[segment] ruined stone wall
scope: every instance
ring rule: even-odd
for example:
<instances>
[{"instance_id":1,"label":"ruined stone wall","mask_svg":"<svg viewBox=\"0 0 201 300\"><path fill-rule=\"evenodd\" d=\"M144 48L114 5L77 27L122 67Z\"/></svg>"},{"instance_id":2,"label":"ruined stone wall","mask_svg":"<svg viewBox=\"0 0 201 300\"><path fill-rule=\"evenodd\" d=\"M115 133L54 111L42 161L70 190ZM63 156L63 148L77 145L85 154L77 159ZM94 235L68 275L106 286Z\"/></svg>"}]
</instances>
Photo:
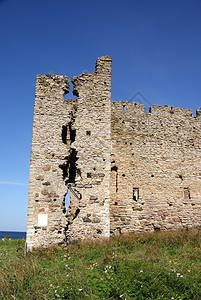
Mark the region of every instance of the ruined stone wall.
<instances>
[{"instance_id":1,"label":"ruined stone wall","mask_svg":"<svg viewBox=\"0 0 201 300\"><path fill-rule=\"evenodd\" d=\"M77 100L64 100L64 96L69 90L69 84L66 76L49 75L37 76L33 126L30 171L27 230L27 242L28 250L38 246L44 246L54 243L62 243L69 240L87 237L109 236L110 226L109 214L110 192L110 181L111 121L111 60L108 56L97 59L96 68L94 74L84 74L73 78L74 93L78 96ZM71 205L66 215L65 198L68 191L71 186Z\"/></svg>"},{"instance_id":2,"label":"ruined stone wall","mask_svg":"<svg viewBox=\"0 0 201 300\"><path fill-rule=\"evenodd\" d=\"M193 118L191 110L175 108L164 106L152 106L149 113L145 113L143 105L132 102L111 102L111 59L107 56L98 58L93 74L84 73L72 79L73 87L73 93L77 96L76 100L64 100L64 95L69 92L69 84L67 76L51 75L37 75L34 113L30 171L28 214L27 225L27 245L29 251L34 247L86 238L108 237L115 232L137 232L158 229L174 229L184 227L194 227L201 226L201 139L200 135L201 125L201 110L197 111L197 116ZM71 200L69 209L66 208L65 198L69 191Z\"/></svg>"},{"instance_id":3,"label":"ruined stone wall","mask_svg":"<svg viewBox=\"0 0 201 300\"><path fill-rule=\"evenodd\" d=\"M27 240L28 248L37 245L45 245L56 241L61 242L64 238L64 229L66 225L66 219L63 212L64 208L64 196L67 190L62 178L62 169L58 166L63 164L67 155L69 154L69 147L62 143L62 127L70 122L70 113L74 105L73 101L64 102L64 95L69 89L69 85L67 77L54 75L50 76L44 76L37 75L34 112L31 157L30 168L29 191L27 230ZM38 218L46 219L48 220L38 220ZM46 221L48 226L45 226Z\"/></svg>"},{"instance_id":4,"label":"ruined stone wall","mask_svg":"<svg viewBox=\"0 0 201 300\"><path fill-rule=\"evenodd\" d=\"M197 117L193 117L191 110L165 106L152 106L149 113L144 113L144 106L133 102L113 102L111 122L112 126L111 177L111 234L116 231L125 232L129 232L134 231L139 232L156 229L173 229L180 228L185 226L194 227L201 225L201 139L200 133L201 125L201 120L200 111L197 111Z\"/></svg>"},{"instance_id":5,"label":"ruined stone wall","mask_svg":"<svg viewBox=\"0 0 201 300\"><path fill-rule=\"evenodd\" d=\"M76 131L76 137L72 146L77 152L77 159L76 163L77 171L75 182L72 186L72 190L79 194L81 198L76 200L74 196L71 201L71 205L68 214L72 219L71 213L78 212L77 217L69 225L67 233L68 240L89 237L109 237L110 231L109 206L110 204L110 176L111 128L111 59L108 57L100 57L96 63L95 73L91 74L83 74L77 77L73 77L74 93L78 95L78 104L74 127Z\"/></svg>"}]
</instances>

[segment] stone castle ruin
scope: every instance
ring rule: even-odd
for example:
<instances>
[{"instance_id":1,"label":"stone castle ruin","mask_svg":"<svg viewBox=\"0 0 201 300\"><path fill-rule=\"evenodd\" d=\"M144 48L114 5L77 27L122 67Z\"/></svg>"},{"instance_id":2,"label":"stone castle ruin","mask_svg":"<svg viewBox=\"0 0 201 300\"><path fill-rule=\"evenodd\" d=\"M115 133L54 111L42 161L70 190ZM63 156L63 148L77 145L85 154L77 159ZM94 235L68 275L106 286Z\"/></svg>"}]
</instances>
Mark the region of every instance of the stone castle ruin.
<instances>
[{"instance_id":1,"label":"stone castle ruin","mask_svg":"<svg viewBox=\"0 0 201 300\"><path fill-rule=\"evenodd\" d=\"M69 82L67 76L51 75L37 75L36 86L30 170L27 235L27 244L28 250L38 246L46 246L53 243L59 244L77 239L108 237L112 234L130 232L144 232L154 230L175 229L185 227L197 227L201 225L201 109L197 110L196 117L192 116L192 110L166 106L152 105L148 113L144 113L144 105L133 102L111 102L111 59L107 56L97 58L95 70L93 74L84 73L79 76L72 78L73 93L78 98L64 101L64 97L69 91ZM70 192L70 205L67 211L65 201L66 195Z\"/></svg>"}]
</instances>

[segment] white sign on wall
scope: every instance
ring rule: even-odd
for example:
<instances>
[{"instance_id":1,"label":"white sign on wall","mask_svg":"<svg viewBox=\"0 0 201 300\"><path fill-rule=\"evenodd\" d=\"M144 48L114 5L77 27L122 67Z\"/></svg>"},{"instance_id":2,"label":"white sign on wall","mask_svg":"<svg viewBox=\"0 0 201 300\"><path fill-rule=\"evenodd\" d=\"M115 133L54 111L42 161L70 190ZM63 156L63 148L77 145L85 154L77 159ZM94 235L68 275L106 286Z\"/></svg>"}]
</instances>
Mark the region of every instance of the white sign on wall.
<instances>
[{"instance_id":1,"label":"white sign on wall","mask_svg":"<svg viewBox=\"0 0 201 300\"><path fill-rule=\"evenodd\" d=\"M40 213L42 214L38 214L38 226L47 226L47 223L48 215L43 213L44 214Z\"/></svg>"}]
</instances>

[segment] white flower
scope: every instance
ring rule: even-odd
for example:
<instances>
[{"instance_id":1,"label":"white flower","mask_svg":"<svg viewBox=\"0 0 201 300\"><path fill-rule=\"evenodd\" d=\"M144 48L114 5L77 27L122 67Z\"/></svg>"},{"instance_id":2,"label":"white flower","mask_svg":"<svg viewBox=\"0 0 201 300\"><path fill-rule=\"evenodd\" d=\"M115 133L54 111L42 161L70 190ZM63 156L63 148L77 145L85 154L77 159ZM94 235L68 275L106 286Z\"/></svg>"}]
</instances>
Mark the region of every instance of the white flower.
<instances>
[{"instance_id":1,"label":"white flower","mask_svg":"<svg viewBox=\"0 0 201 300\"><path fill-rule=\"evenodd\" d=\"M140 273L144 272L142 271L144 270L140 270Z\"/></svg>"},{"instance_id":2,"label":"white flower","mask_svg":"<svg viewBox=\"0 0 201 300\"><path fill-rule=\"evenodd\" d=\"M125 295L123 294L119 296L121 298Z\"/></svg>"},{"instance_id":3,"label":"white flower","mask_svg":"<svg viewBox=\"0 0 201 300\"><path fill-rule=\"evenodd\" d=\"M179 276L182 277L183 277L183 275Z\"/></svg>"}]
</instances>

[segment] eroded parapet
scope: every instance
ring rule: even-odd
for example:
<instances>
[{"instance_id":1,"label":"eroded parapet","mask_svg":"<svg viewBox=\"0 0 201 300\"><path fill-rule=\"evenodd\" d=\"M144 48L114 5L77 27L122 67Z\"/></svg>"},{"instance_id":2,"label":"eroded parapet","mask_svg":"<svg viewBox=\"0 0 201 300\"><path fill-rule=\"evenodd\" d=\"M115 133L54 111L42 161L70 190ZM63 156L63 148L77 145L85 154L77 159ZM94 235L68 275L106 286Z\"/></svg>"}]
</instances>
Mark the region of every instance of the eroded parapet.
<instances>
[{"instance_id":1,"label":"eroded parapet","mask_svg":"<svg viewBox=\"0 0 201 300\"><path fill-rule=\"evenodd\" d=\"M199 117L200 119L201 115L201 109L200 107L197 111L196 109L196 117L198 118Z\"/></svg>"},{"instance_id":2,"label":"eroded parapet","mask_svg":"<svg viewBox=\"0 0 201 300\"><path fill-rule=\"evenodd\" d=\"M149 112L147 114L145 111L145 105L134 102L126 101L114 101L116 102L112 102L112 109L118 111L120 117L122 116L121 113L122 112L126 113L125 114L125 115L130 114L141 114L143 113L147 115L148 114L157 115L161 117L167 117L167 115L171 115L172 117L181 118L187 118L192 117L192 110L190 109L182 109L182 108L165 105L162 106L158 105L154 105L149 108ZM200 116L201 112L201 108L196 111L196 117Z\"/></svg>"}]
</instances>

